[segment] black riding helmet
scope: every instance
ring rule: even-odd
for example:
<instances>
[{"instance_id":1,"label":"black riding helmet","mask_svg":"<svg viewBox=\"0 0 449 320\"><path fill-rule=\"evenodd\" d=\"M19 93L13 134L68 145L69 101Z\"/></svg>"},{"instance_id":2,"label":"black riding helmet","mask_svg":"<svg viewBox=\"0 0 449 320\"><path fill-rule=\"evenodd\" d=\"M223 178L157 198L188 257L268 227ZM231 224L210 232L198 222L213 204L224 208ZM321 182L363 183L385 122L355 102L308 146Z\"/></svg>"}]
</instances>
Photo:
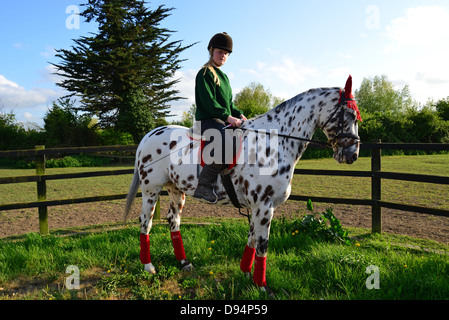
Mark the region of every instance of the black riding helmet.
<instances>
[{"instance_id":1,"label":"black riding helmet","mask_svg":"<svg viewBox=\"0 0 449 320\"><path fill-rule=\"evenodd\" d=\"M231 37L225 32L221 33L215 34L211 39L207 48L209 51L211 47L212 47L228 51L230 53L232 53L233 46L233 42Z\"/></svg>"}]
</instances>

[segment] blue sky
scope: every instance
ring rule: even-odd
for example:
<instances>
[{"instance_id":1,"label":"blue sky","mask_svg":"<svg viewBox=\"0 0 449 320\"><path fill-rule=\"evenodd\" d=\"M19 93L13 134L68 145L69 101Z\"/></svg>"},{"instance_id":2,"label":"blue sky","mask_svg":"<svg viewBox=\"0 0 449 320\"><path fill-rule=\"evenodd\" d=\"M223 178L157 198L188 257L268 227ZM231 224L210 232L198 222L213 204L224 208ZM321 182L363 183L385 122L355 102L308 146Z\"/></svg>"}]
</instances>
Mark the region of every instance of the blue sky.
<instances>
[{"instance_id":1,"label":"blue sky","mask_svg":"<svg viewBox=\"0 0 449 320\"><path fill-rule=\"evenodd\" d=\"M191 0L159 0L148 2L151 9L161 4L174 9L161 25L177 32L172 35L172 40L182 40L185 45L199 42L195 46L183 52L181 58L186 60L176 75L181 80L177 87L187 99L173 104L172 113L179 117L194 101L194 78L197 71L208 59L206 47L211 36L218 32L227 31L234 39L234 51L222 70L229 75L234 95L251 82L259 82L274 95L287 99L311 88L331 86L343 86L349 74L353 76L354 88L358 88L363 78L386 74L398 89L408 84L414 98L423 104L430 98L437 100L449 96L449 3L445 0L332 1L328 0L305 1L301 0L238 0L219 1ZM59 62L55 55L55 49L68 48L73 44L72 40L97 30L95 25L84 23L82 17L78 26L73 18L73 6L83 10L79 5L85 1L64 0L14 1L2 1L0 5L0 56L0 108L5 112L13 111L20 122L33 122L43 126L42 117L53 102L66 93L54 83L61 80L54 75L50 62Z\"/></svg>"}]
</instances>

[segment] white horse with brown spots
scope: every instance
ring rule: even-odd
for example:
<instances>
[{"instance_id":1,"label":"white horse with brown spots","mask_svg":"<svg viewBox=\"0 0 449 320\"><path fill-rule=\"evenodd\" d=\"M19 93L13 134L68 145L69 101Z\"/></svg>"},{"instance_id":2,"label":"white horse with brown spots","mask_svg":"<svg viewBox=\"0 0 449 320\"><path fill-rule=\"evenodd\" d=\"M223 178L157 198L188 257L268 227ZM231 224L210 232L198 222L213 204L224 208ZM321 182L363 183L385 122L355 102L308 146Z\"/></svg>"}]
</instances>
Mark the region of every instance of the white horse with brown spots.
<instances>
[{"instance_id":1,"label":"white horse with brown spots","mask_svg":"<svg viewBox=\"0 0 449 320\"><path fill-rule=\"evenodd\" d=\"M250 228L240 267L243 272L251 274L252 265L255 260L253 280L260 287L267 287L265 272L270 226L274 210L289 198L295 165L301 157L317 128L322 129L328 138L328 143L334 152L334 158L340 163L353 163L358 158L359 144L357 120L362 120L352 95L352 79L350 75L344 89L336 88L317 88L300 94L262 115L247 121L236 132L242 133L242 151L230 173L239 204L251 211ZM128 196L125 214L126 219L139 187L142 192L142 209L140 217L140 258L145 270L151 273L156 272L151 260L149 235L152 225L153 212L161 190L165 187L169 194L170 208L167 216L176 259L180 261L182 268L188 269L192 267L185 254L180 230L181 214L185 201L185 195L193 196L197 184L200 165L199 154L200 142L187 137L188 129L180 126L164 126L149 132L142 140L137 150L134 175ZM219 176L214 191L225 198L216 204L232 205Z\"/></svg>"}]
</instances>

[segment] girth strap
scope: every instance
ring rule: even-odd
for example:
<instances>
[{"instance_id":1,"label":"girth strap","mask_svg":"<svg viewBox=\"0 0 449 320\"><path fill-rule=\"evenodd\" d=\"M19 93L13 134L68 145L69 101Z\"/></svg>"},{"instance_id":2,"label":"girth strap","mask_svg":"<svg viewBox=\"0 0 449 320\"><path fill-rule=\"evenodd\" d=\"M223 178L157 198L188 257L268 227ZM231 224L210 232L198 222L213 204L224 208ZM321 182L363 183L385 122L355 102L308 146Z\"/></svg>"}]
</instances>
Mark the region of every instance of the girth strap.
<instances>
[{"instance_id":1,"label":"girth strap","mask_svg":"<svg viewBox=\"0 0 449 320\"><path fill-rule=\"evenodd\" d=\"M220 175L221 175L223 185L227 193L231 200L233 205L237 208L243 208L239 202L236 194L234 186L232 182L229 170L226 169L221 171Z\"/></svg>"}]
</instances>

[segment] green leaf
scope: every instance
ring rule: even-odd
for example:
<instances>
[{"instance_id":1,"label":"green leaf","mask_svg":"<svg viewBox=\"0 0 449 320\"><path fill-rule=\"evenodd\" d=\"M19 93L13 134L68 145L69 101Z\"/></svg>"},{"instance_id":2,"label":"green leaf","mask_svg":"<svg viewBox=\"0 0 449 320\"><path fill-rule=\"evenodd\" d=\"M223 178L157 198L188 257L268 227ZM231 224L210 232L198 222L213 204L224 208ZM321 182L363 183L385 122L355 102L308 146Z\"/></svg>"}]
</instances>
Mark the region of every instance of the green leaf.
<instances>
[{"instance_id":1,"label":"green leaf","mask_svg":"<svg viewBox=\"0 0 449 320\"><path fill-rule=\"evenodd\" d=\"M309 199L307 203L307 209L311 212L313 212L313 205L311 199Z\"/></svg>"}]
</instances>

